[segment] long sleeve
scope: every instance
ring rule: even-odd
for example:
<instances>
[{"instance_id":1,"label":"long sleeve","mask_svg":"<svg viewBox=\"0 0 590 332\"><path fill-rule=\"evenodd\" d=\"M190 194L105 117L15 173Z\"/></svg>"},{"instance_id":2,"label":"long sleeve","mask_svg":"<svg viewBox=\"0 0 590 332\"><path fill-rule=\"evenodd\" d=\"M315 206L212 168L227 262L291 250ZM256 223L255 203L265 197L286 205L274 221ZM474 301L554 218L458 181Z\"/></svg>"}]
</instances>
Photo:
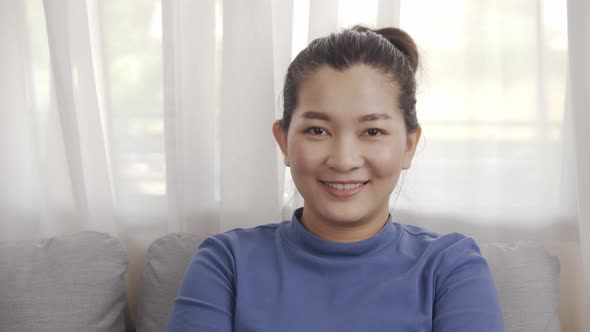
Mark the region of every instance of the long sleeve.
<instances>
[{"instance_id":1,"label":"long sleeve","mask_svg":"<svg viewBox=\"0 0 590 332\"><path fill-rule=\"evenodd\" d=\"M434 302L433 321L433 332L504 332L504 322L493 277L490 269L477 244L470 238L465 238L449 248L445 251L440 274L436 280L436 293Z\"/></svg>"},{"instance_id":2,"label":"long sleeve","mask_svg":"<svg viewBox=\"0 0 590 332\"><path fill-rule=\"evenodd\" d=\"M233 332L233 327L235 299L234 274L234 261L230 252L217 239L210 237L202 243L187 269L167 322L167 332Z\"/></svg>"}]
</instances>

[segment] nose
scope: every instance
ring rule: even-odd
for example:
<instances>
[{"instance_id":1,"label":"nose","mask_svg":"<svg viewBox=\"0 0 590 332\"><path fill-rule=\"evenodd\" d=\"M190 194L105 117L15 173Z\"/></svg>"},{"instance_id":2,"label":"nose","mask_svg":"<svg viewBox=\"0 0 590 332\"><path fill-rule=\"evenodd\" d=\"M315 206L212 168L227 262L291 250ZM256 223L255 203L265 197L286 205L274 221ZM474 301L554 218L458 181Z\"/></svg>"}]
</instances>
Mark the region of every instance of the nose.
<instances>
[{"instance_id":1,"label":"nose","mask_svg":"<svg viewBox=\"0 0 590 332\"><path fill-rule=\"evenodd\" d=\"M362 150L359 144L352 139L343 137L339 139L335 139L330 146L330 150L326 161L326 165L336 171L341 172L347 172L363 166L365 161L362 155Z\"/></svg>"}]
</instances>

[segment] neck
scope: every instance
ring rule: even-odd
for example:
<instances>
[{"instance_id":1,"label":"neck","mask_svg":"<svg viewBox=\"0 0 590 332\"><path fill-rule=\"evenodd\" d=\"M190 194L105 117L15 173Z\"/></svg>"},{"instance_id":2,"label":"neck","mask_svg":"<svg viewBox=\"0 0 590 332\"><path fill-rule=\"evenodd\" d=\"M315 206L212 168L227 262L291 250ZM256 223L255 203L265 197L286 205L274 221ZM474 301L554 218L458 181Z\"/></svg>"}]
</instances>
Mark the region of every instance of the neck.
<instances>
[{"instance_id":1,"label":"neck","mask_svg":"<svg viewBox=\"0 0 590 332\"><path fill-rule=\"evenodd\" d=\"M376 234L383 228L389 217L389 212L387 208L380 210L373 215L368 215L358 220L347 221L329 220L322 219L310 210L304 207L302 215L300 219L302 225L310 232L323 239L335 242L352 242L361 241L369 238Z\"/></svg>"}]
</instances>

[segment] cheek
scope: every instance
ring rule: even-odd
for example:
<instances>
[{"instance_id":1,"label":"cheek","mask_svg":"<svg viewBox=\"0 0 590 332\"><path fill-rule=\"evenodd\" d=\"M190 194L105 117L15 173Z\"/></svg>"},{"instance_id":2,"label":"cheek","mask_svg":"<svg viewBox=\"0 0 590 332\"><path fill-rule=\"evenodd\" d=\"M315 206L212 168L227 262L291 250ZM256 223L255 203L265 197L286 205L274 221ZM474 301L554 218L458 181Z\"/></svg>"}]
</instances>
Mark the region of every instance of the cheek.
<instances>
[{"instance_id":1,"label":"cheek","mask_svg":"<svg viewBox=\"0 0 590 332\"><path fill-rule=\"evenodd\" d=\"M307 141L298 137L294 137L290 143L288 149L291 171L300 173L303 172L310 171L316 168L321 164L324 152L323 151L323 145Z\"/></svg>"},{"instance_id":2,"label":"cheek","mask_svg":"<svg viewBox=\"0 0 590 332\"><path fill-rule=\"evenodd\" d=\"M401 171L403 155L403 145L398 142L387 142L387 143L376 145L370 148L370 152L367 156L368 161L373 165L373 170L378 177L388 177L397 176Z\"/></svg>"}]
</instances>

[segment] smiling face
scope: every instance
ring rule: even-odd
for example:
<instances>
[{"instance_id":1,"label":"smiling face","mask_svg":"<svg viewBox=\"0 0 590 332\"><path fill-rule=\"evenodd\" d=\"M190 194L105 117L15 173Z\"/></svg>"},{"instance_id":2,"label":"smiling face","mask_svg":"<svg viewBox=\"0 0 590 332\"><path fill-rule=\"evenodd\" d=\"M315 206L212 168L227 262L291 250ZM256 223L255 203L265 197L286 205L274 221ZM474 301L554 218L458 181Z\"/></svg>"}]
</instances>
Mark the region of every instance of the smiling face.
<instances>
[{"instance_id":1,"label":"smiling face","mask_svg":"<svg viewBox=\"0 0 590 332\"><path fill-rule=\"evenodd\" d=\"M389 212L389 198L397 183L402 169L409 169L420 134L420 128L411 133L406 132L403 115L399 109L397 86L377 70L365 65L357 65L340 72L328 67L321 68L300 84L297 107L293 112L289 128L286 132L275 122L273 132L290 168L294 183L304 200L303 223L311 231L325 238L344 241L366 237L378 232L387 219ZM338 236L354 229L363 229L360 233Z\"/></svg>"}]
</instances>

